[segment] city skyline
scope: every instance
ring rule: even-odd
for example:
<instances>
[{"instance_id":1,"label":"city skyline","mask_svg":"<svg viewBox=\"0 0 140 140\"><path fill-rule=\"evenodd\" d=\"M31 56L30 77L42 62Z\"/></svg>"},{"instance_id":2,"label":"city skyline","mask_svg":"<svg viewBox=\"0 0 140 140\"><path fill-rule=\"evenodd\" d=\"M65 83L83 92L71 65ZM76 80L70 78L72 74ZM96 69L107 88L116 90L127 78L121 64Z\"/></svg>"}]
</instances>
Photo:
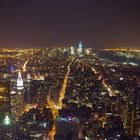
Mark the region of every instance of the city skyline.
<instances>
[{"instance_id":1,"label":"city skyline","mask_svg":"<svg viewBox=\"0 0 140 140\"><path fill-rule=\"evenodd\" d=\"M140 0L47 0L0 0L0 140L140 140L140 32L139 28L140 24Z\"/></svg>"},{"instance_id":2,"label":"city skyline","mask_svg":"<svg viewBox=\"0 0 140 140\"><path fill-rule=\"evenodd\" d=\"M0 49L0 105L0 139L3 140L47 140L45 139L54 140L91 140L95 139L100 140L136 140L140 139L140 121L139 117L140 111L140 57L140 50L130 49L93 49L84 47L83 43L79 41L79 47L75 48L74 47L66 48L46 48L8 49Z\"/></svg>"},{"instance_id":3,"label":"city skyline","mask_svg":"<svg viewBox=\"0 0 140 140\"><path fill-rule=\"evenodd\" d=\"M109 1L111 0L105 1L90 0L86 1L82 0L82 1L76 0L78 1L65 1L63 0L58 2L56 1L36 1L38 0L30 1L25 0L23 1L2 1L0 3L0 17L1 21L0 26L0 48L9 47L35 47L33 46L42 47L47 47L58 46L69 47L73 45L82 40L87 47L100 48L128 47L129 48L139 48L140 44L139 37L140 37L139 28L140 21L139 14L140 13L139 6L139 1L135 0L135 1L130 0L124 1L119 0Z\"/></svg>"}]
</instances>

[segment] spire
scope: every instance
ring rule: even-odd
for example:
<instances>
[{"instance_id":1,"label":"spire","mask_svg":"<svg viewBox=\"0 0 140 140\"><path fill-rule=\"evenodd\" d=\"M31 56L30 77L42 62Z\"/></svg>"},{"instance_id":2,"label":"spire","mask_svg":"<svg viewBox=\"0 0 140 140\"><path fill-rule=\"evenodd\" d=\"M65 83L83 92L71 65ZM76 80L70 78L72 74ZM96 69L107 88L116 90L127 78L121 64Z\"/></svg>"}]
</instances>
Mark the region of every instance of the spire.
<instances>
[{"instance_id":1,"label":"spire","mask_svg":"<svg viewBox=\"0 0 140 140\"><path fill-rule=\"evenodd\" d=\"M23 82L20 70L18 73L17 84L17 88L18 90L22 90L24 87L23 86Z\"/></svg>"}]
</instances>

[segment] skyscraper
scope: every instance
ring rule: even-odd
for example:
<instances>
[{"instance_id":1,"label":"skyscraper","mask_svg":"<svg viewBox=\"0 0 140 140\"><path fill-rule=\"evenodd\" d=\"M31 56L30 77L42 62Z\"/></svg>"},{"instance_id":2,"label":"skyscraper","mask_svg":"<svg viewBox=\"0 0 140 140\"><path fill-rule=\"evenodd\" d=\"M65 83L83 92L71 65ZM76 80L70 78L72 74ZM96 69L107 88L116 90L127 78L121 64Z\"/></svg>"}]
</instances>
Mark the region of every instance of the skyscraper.
<instances>
[{"instance_id":1,"label":"skyscraper","mask_svg":"<svg viewBox=\"0 0 140 140\"><path fill-rule=\"evenodd\" d=\"M80 41L78 46L77 53L80 57L83 56L84 52L83 47L83 43Z\"/></svg>"},{"instance_id":2,"label":"skyscraper","mask_svg":"<svg viewBox=\"0 0 140 140\"><path fill-rule=\"evenodd\" d=\"M19 90L23 90L24 89L23 82L20 70L18 73L17 84L17 89Z\"/></svg>"},{"instance_id":3,"label":"skyscraper","mask_svg":"<svg viewBox=\"0 0 140 140\"><path fill-rule=\"evenodd\" d=\"M60 140L61 137L61 139L63 138L65 140L78 140L79 128L79 120L75 117L68 117L62 118L64 117L58 117L56 120L56 140Z\"/></svg>"},{"instance_id":4,"label":"skyscraper","mask_svg":"<svg viewBox=\"0 0 140 140\"><path fill-rule=\"evenodd\" d=\"M127 114L125 115L127 115L126 119L127 117L126 124L126 128L128 132L128 134L133 135L140 135L140 87L136 87L134 91L134 93L132 97L132 101L129 102L127 108Z\"/></svg>"},{"instance_id":5,"label":"skyscraper","mask_svg":"<svg viewBox=\"0 0 140 140\"><path fill-rule=\"evenodd\" d=\"M4 115L5 117L6 114L10 114L11 110L10 111L11 107L10 92L10 83L6 81L0 81L0 112L1 116Z\"/></svg>"},{"instance_id":6,"label":"skyscraper","mask_svg":"<svg viewBox=\"0 0 140 140\"><path fill-rule=\"evenodd\" d=\"M133 127L133 133L136 135L140 135L140 87L138 87L135 89L134 98L134 112Z\"/></svg>"},{"instance_id":7,"label":"skyscraper","mask_svg":"<svg viewBox=\"0 0 140 140\"><path fill-rule=\"evenodd\" d=\"M19 70L18 74L17 83L16 87L17 85L17 92L16 90L18 97L19 105L20 111L19 109L19 114L20 114L24 111L25 107L24 94L24 87L22 78L21 73Z\"/></svg>"},{"instance_id":8,"label":"skyscraper","mask_svg":"<svg viewBox=\"0 0 140 140\"><path fill-rule=\"evenodd\" d=\"M72 45L70 49L70 54L73 55L75 55L75 49Z\"/></svg>"},{"instance_id":9,"label":"skyscraper","mask_svg":"<svg viewBox=\"0 0 140 140\"><path fill-rule=\"evenodd\" d=\"M30 89L31 83L31 76L29 72L27 75L25 86L25 102L29 104L31 103L31 87Z\"/></svg>"}]
</instances>

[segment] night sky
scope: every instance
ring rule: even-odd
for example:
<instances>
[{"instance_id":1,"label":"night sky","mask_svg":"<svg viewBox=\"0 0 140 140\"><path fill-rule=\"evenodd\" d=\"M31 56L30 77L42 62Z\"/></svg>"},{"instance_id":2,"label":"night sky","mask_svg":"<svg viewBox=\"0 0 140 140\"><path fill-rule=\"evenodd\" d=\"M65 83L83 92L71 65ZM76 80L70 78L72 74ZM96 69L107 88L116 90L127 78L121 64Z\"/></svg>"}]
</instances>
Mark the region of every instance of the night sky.
<instances>
[{"instance_id":1,"label":"night sky","mask_svg":"<svg viewBox=\"0 0 140 140\"><path fill-rule=\"evenodd\" d=\"M106 48L113 47L140 47L140 0L0 0L0 47L31 47L35 46L42 47L47 47L58 46L69 47L73 45L82 40L87 47Z\"/></svg>"}]
</instances>

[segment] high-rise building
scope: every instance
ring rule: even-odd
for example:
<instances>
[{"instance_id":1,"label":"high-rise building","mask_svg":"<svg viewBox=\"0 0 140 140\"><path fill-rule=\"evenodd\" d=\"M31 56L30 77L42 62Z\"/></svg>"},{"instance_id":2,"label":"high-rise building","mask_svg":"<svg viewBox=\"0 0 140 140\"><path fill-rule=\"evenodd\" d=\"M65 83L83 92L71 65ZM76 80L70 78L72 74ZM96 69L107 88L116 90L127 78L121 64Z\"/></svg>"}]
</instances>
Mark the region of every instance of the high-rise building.
<instances>
[{"instance_id":1,"label":"high-rise building","mask_svg":"<svg viewBox=\"0 0 140 140\"><path fill-rule=\"evenodd\" d=\"M0 81L0 111L1 117L4 116L2 117L10 116L10 118L12 121L16 121L22 113L24 110L24 104L23 91L19 90L21 91L14 89L14 88L10 82L11 81Z\"/></svg>"},{"instance_id":2,"label":"high-rise building","mask_svg":"<svg viewBox=\"0 0 140 140\"><path fill-rule=\"evenodd\" d=\"M19 115L20 114L24 111L25 106L24 95L24 89L23 80L21 74L21 73L19 70L17 81L17 86L16 84L17 88L16 93L17 91L18 100L20 104L19 105L20 111Z\"/></svg>"},{"instance_id":3,"label":"high-rise building","mask_svg":"<svg viewBox=\"0 0 140 140\"><path fill-rule=\"evenodd\" d=\"M31 102L31 76L29 72L27 75L25 86L25 97L24 95L25 99L25 102L28 104L32 103Z\"/></svg>"},{"instance_id":4,"label":"high-rise building","mask_svg":"<svg viewBox=\"0 0 140 140\"><path fill-rule=\"evenodd\" d=\"M70 54L73 55L75 55L75 49L72 45L70 49Z\"/></svg>"},{"instance_id":5,"label":"high-rise building","mask_svg":"<svg viewBox=\"0 0 140 140\"><path fill-rule=\"evenodd\" d=\"M133 126L133 134L138 135L140 135L140 87L138 87L135 89L134 98L134 111Z\"/></svg>"},{"instance_id":6,"label":"high-rise building","mask_svg":"<svg viewBox=\"0 0 140 140\"><path fill-rule=\"evenodd\" d=\"M61 118L63 117L58 117L56 120L56 140L60 138L59 137L62 139L67 140L78 140L79 128L79 122L78 118L74 117L69 117Z\"/></svg>"},{"instance_id":7,"label":"high-rise building","mask_svg":"<svg viewBox=\"0 0 140 140\"><path fill-rule=\"evenodd\" d=\"M17 81L17 90L23 90L24 88L23 82L21 74L21 72L19 70Z\"/></svg>"},{"instance_id":8,"label":"high-rise building","mask_svg":"<svg viewBox=\"0 0 140 140\"><path fill-rule=\"evenodd\" d=\"M129 101L127 108L126 124L126 128L128 132L128 134L133 135L140 135L140 87L136 87L134 91L133 98L132 96L132 101Z\"/></svg>"},{"instance_id":9,"label":"high-rise building","mask_svg":"<svg viewBox=\"0 0 140 140\"><path fill-rule=\"evenodd\" d=\"M11 105L11 114L13 118L13 121L17 121L19 117L20 117L24 110L24 106L23 95L22 96L21 92L16 91L12 90L10 93Z\"/></svg>"},{"instance_id":10,"label":"high-rise building","mask_svg":"<svg viewBox=\"0 0 140 140\"><path fill-rule=\"evenodd\" d=\"M4 80L0 81L0 138L1 140L5 140L14 139L14 135L15 133L13 125L13 122L15 118L14 114L12 114L14 110L13 111L12 104L13 106L12 101L12 100L10 92L10 82L8 81L2 81ZM16 107L16 106L18 107L17 105L13 105Z\"/></svg>"},{"instance_id":11,"label":"high-rise building","mask_svg":"<svg viewBox=\"0 0 140 140\"><path fill-rule=\"evenodd\" d=\"M88 55L92 54L92 48L86 48L85 50L85 54Z\"/></svg>"},{"instance_id":12,"label":"high-rise building","mask_svg":"<svg viewBox=\"0 0 140 140\"><path fill-rule=\"evenodd\" d=\"M84 55L84 52L83 43L80 41L78 46L77 53L80 57Z\"/></svg>"},{"instance_id":13,"label":"high-rise building","mask_svg":"<svg viewBox=\"0 0 140 140\"><path fill-rule=\"evenodd\" d=\"M10 108L11 109L10 91L10 83L9 82L5 82L1 81L0 84L0 114L2 115L3 114L4 115L12 113L11 112Z\"/></svg>"},{"instance_id":14,"label":"high-rise building","mask_svg":"<svg viewBox=\"0 0 140 140\"><path fill-rule=\"evenodd\" d=\"M31 81L31 76L29 72L27 75L27 82L30 83Z\"/></svg>"}]
</instances>

